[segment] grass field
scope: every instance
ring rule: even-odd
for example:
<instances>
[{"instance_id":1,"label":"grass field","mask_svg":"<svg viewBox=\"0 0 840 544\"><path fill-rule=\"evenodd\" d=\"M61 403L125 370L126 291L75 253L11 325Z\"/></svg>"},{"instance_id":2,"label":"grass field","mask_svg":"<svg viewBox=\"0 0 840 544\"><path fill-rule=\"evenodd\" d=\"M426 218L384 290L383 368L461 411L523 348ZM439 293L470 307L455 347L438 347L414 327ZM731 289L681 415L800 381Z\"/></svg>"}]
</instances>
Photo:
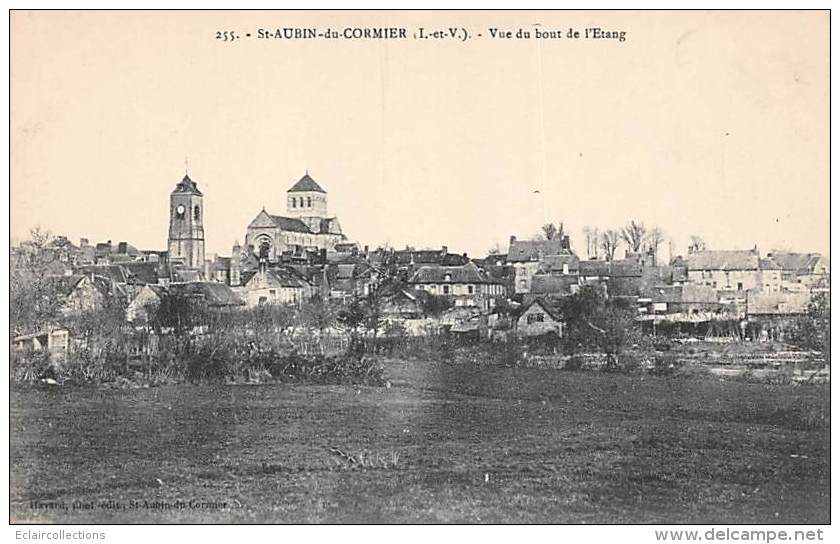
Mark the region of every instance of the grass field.
<instances>
[{"instance_id":1,"label":"grass field","mask_svg":"<svg viewBox=\"0 0 840 544\"><path fill-rule=\"evenodd\" d=\"M623 523L829 523L829 386L769 386L707 378L673 378L525 369L483 369L437 364L389 361L390 388L322 386L180 386L127 390L59 387L11 389L11 521L154 523L185 522L344 522L383 523L424 522Z\"/></svg>"}]
</instances>

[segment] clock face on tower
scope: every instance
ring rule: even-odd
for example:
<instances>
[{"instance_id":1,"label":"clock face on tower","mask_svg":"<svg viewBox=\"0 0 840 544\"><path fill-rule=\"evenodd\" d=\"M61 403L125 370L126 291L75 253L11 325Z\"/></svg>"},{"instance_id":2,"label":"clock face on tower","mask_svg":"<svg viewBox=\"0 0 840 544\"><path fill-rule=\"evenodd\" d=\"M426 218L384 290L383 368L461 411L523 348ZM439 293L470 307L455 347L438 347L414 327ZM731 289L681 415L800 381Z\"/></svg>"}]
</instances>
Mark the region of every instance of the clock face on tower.
<instances>
[{"instance_id":1,"label":"clock face on tower","mask_svg":"<svg viewBox=\"0 0 840 544\"><path fill-rule=\"evenodd\" d=\"M185 207L182 205L178 205L176 209L176 214L178 218L183 218L185 210Z\"/></svg>"}]
</instances>

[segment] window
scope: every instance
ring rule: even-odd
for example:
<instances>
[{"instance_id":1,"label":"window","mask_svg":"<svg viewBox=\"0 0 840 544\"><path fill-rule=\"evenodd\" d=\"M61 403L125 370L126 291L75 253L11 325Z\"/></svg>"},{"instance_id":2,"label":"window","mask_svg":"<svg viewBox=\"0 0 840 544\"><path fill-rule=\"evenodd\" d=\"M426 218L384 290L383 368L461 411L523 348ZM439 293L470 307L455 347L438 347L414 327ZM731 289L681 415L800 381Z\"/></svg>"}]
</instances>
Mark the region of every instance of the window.
<instances>
[{"instance_id":1,"label":"window","mask_svg":"<svg viewBox=\"0 0 840 544\"><path fill-rule=\"evenodd\" d=\"M194 218L196 221L200 220L200 208L197 204L194 209Z\"/></svg>"},{"instance_id":2,"label":"window","mask_svg":"<svg viewBox=\"0 0 840 544\"><path fill-rule=\"evenodd\" d=\"M451 281L451 274L447 273L444 278L445 281Z\"/></svg>"},{"instance_id":3,"label":"window","mask_svg":"<svg viewBox=\"0 0 840 544\"><path fill-rule=\"evenodd\" d=\"M468 285L467 288L468 294L474 294L474 286L472 285Z\"/></svg>"},{"instance_id":4,"label":"window","mask_svg":"<svg viewBox=\"0 0 840 544\"><path fill-rule=\"evenodd\" d=\"M444 294L446 295L450 293L450 288L448 285L444 285L443 287L442 285L443 293Z\"/></svg>"},{"instance_id":5,"label":"window","mask_svg":"<svg viewBox=\"0 0 840 544\"><path fill-rule=\"evenodd\" d=\"M312 199L311 197L307 197L307 207L312 207Z\"/></svg>"},{"instance_id":6,"label":"window","mask_svg":"<svg viewBox=\"0 0 840 544\"><path fill-rule=\"evenodd\" d=\"M276 294L276 290L272 289L268 291L271 296L275 296Z\"/></svg>"},{"instance_id":7,"label":"window","mask_svg":"<svg viewBox=\"0 0 840 544\"><path fill-rule=\"evenodd\" d=\"M527 323L530 324L536 323L540 323L544 322L544 315L541 313L532 313L527 316Z\"/></svg>"},{"instance_id":8,"label":"window","mask_svg":"<svg viewBox=\"0 0 840 544\"><path fill-rule=\"evenodd\" d=\"M259 305L263 305L267 304L268 300L267 297L262 296L260 297L259 298L258 303Z\"/></svg>"},{"instance_id":9,"label":"window","mask_svg":"<svg viewBox=\"0 0 840 544\"><path fill-rule=\"evenodd\" d=\"M292 208L296 208L297 206L297 201L295 197L292 197L291 200L291 206Z\"/></svg>"},{"instance_id":10,"label":"window","mask_svg":"<svg viewBox=\"0 0 840 544\"><path fill-rule=\"evenodd\" d=\"M568 275L569 273L569 265L566 263L564 263L563 266L563 275Z\"/></svg>"},{"instance_id":11,"label":"window","mask_svg":"<svg viewBox=\"0 0 840 544\"><path fill-rule=\"evenodd\" d=\"M738 282L737 285L737 289L738 291L742 291L743 289L743 284L742 282Z\"/></svg>"}]
</instances>

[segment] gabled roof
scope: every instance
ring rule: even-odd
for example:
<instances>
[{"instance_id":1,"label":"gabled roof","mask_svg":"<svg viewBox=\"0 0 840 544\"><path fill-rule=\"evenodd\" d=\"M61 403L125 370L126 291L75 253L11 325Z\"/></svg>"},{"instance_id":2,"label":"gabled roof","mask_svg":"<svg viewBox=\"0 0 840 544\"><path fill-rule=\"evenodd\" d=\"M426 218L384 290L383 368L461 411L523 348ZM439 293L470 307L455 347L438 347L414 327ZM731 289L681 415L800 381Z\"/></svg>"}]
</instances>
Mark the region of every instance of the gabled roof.
<instances>
[{"instance_id":1,"label":"gabled roof","mask_svg":"<svg viewBox=\"0 0 840 544\"><path fill-rule=\"evenodd\" d=\"M317 192L326 193L326 191L317 184L314 179L312 179L307 172L303 177L294 184L287 192Z\"/></svg>"},{"instance_id":2,"label":"gabled roof","mask_svg":"<svg viewBox=\"0 0 840 544\"><path fill-rule=\"evenodd\" d=\"M211 306L239 306L246 303L237 296L231 288L224 284L215 282L190 282L186 283L173 283L168 286L168 292L174 294L185 296L193 296L198 297Z\"/></svg>"},{"instance_id":3,"label":"gabled roof","mask_svg":"<svg viewBox=\"0 0 840 544\"><path fill-rule=\"evenodd\" d=\"M609 261L588 260L579 262L578 268L580 276L587 277L599 276L600 277L641 277L643 273L643 266L634 260L621 260Z\"/></svg>"},{"instance_id":4,"label":"gabled roof","mask_svg":"<svg viewBox=\"0 0 840 544\"><path fill-rule=\"evenodd\" d=\"M195 194L201 196L202 194L197 187L197 184L186 174L183 179L178 183L172 193L188 193Z\"/></svg>"},{"instance_id":5,"label":"gabled roof","mask_svg":"<svg viewBox=\"0 0 840 544\"><path fill-rule=\"evenodd\" d=\"M438 283L458 284L465 283L496 283L496 281L491 279L472 262L469 262L462 266L451 266L431 265L421 266L413 275L409 282L415 284Z\"/></svg>"},{"instance_id":6,"label":"gabled roof","mask_svg":"<svg viewBox=\"0 0 840 544\"><path fill-rule=\"evenodd\" d=\"M510 245L507 256L507 262L516 262L537 261L547 256L554 255L571 254L563 239L553 239L551 240L513 240Z\"/></svg>"},{"instance_id":7,"label":"gabled roof","mask_svg":"<svg viewBox=\"0 0 840 544\"><path fill-rule=\"evenodd\" d=\"M812 273L816 267L824 257L818 253L803 253L781 252L775 252L768 256L768 260L772 261L778 265L781 269L787 272L808 273Z\"/></svg>"},{"instance_id":8,"label":"gabled roof","mask_svg":"<svg viewBox=\"0 0 840 544\"><path fill-rule=\"evenodd\" d=\"M562 317L558 309L555 308L550 304L542 298L534 298L531 302L521 308L519 315L522 315L532 306L536 304L541 308L553 319L558 322L562 320Z\"/></svg>"},{"instance_id":9,"label":"gabled roof","mask_svg":"<svg viewBox=\"0 0 840 544\"><path fill-rule=\"evenodd\" d=\"M686 258L688 270L759 270L759 256L757 250L720 250L710 251L699 251L691 254Z\"/></svg>"}]
</instances>

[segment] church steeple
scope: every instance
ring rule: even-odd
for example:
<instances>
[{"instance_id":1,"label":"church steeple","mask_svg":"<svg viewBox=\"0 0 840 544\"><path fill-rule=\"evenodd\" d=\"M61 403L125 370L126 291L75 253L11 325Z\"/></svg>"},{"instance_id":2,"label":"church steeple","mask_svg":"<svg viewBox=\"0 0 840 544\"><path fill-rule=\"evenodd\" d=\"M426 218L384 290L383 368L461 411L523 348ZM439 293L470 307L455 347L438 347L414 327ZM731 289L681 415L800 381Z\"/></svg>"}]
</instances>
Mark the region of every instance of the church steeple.
<instances>
[{"instance_id":1,"label":"church steeple","mask_svg":"<svg viewBox=\"0 0 840 544\"><path fill-rule=\"evenodd\" d=\"M309 174L307 170L304 176L297 181L291 188L287 190L287 212L292 217L327 218L327 193Z\"/></svg>"},{"instance_id":2,"label":"church steeple","mask_svg":"<svg viewBox=\"0 0 840 544\"><path fill-rule=\"evenodd\" d=\"M198 270L202 270L204 266L205 252L205 245L203 223L204 212L203 203L203 195L189 175L185 175L172 192L170 196L170 215L168 245L169 258L173 262L180 262L187 267Z\"/></svg>"}]
</instances>

